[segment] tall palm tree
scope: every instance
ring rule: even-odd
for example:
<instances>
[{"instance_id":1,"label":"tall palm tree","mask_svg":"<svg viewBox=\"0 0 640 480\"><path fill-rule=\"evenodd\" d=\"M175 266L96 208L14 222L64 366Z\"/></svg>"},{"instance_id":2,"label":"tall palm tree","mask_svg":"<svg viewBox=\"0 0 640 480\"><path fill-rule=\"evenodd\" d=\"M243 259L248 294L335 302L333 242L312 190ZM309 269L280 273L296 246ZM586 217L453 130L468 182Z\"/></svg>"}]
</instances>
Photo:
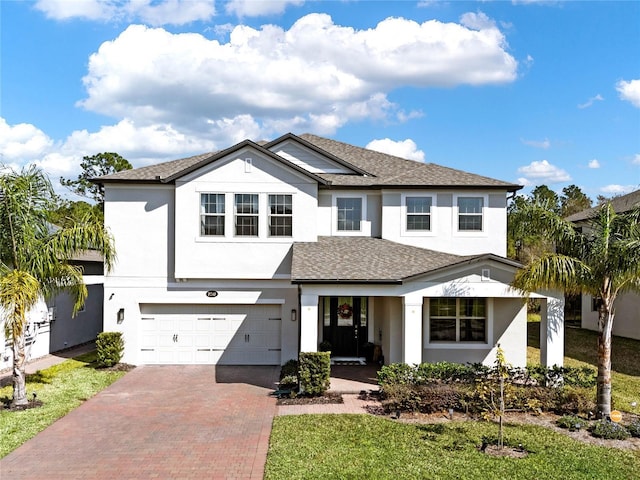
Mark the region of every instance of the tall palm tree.
<instances>
[{"instance_id":1,"label":"tall palm tree","mask_svg":"<svg viewBox=\"0 0 640 480\"><path fill-rule=\"evenodd\" d=\"M62 291L68 292L74 299L74 315L81 308L87 296L87 289L83 281L82 268L71 264L70 260L78 253L88 249L96 250L103 254L105 269L109 271L115 258L113 240L100 221L88 215L69 226L57 229L47 221L55 200L55 195L48 177L36 167L29 167L18 172L5 168L0 175L0 309L5 319L5 336L12 341L13 361L13 396L12 405L23 405L27 403L25 384L25 327L28 312L41 298L49 298Z\"/></svg>"},{"instance_id":2,"label":"tall palm tree","mask_svg":"<svg viewBox=\"0 0 640 480\"><path fill-rule=\"evenodd\" d=\"M588 294L598 300L598 348L597 407L599 416L608 416L611 411L611 350L612 330L615 314L615 303L620 294L627 292L640 292L640 208L624 213L616 213L610 202L606 202L597 210L595 215L580 228L538 204L530 205L517 214L524 216L527 229L544 235L555 241L557 253L548 253L532 259L516 276L512 286L528 292L546 288L562 290L568 294Z\"/></svg>"}]
</instances>

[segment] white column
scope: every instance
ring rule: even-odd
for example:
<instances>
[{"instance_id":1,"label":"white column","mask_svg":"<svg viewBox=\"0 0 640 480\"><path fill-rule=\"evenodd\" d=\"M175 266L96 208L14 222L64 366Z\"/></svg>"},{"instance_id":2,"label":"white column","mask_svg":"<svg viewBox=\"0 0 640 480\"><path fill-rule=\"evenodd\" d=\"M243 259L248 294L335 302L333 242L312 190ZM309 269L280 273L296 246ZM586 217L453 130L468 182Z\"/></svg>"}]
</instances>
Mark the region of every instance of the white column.
<instances>
[{"instance_id":1,"label":"white column","mask_svg":"<svg viewBox=\"0 0 640 480\"><path fill-rule=\"evenodd\" d=\"M541 302L540 347L541 365L549 367L556 365L563 366L564 350L564 295L560 292L545 292L549 296Z\"/></svg>"},{"instance_id":2,"label":"white column","mask_svg":"<svg viewBox=\"0 0 640 480\"><path fill-rule=\"evenodd\" d=\"M409 364L422 364L422 311L423 297L415 295L403 296L403 326L402 330L403 338L403 362Z\"/></svg>"},{"instance_id":3,"label":"white column","mask_svg":"<svg viewBox=\"0 0 640 480\"><path fill-rule=\"evenodd\" d=\"M318 347L318 304L319 296L314 294L302 294L300 297L301 306L300 319L301 336L300 341L300 352L316 352Z\"/></svg>"}]
</instances>

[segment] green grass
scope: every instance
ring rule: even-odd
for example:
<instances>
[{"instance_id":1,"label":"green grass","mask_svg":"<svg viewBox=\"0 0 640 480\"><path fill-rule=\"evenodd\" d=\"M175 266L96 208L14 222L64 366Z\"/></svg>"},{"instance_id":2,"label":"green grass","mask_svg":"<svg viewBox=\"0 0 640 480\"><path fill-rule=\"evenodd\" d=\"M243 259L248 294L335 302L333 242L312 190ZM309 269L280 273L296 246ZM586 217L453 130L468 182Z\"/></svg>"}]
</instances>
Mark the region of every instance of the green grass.
<instances>
[{"instance_id":1,"label":"green grass","mask_svg":"<svg viewBox=\"0 0 640 480\"><path fill-rule=\"evenodd\" d=\"M126 372L110 371L97 369L95 362L96 356L95 352L80 356L27 376L27 389L28 397L32 399L32 393L37 393L37 399L43 401L43 406L36 408L19 411L12 411L4 410L0 411L0 459L6 455L54 422L109 385L122 376ZM12 398L12 385L0 388L0 399L7 401Z\"/></svg>"},{"instance_id":2,"label":"green grass","mask_svg":"<svg viewBox=\"0 0 640 480\"><path fill-rule=\"evenodd\" d=\"M612 342L612 400L613 408L628 412L640 414L640 341L621 337L614 336ZM573 367L590 366L597 369L597 332L578 328L565 328L565 355L564 360L565 366ZM539 319L530 317L528 325L528 363L535 364L540 363L540 337L539 332L540 328ZM636 402L636 406L632 407L631 402Z\"/></svg>"},{"instance_id":3,"label":"green grass","mask_svg":"<svg viewBox=\"0 0 640 480\"><path fill-rule=\"evenodd\" d=\"M564 435L536 426L508 425L505 430L505 439L512 444L521 444L530 454L525 458L495 458L479 451L483 436L497 436L497 425L485 422L453 422L441 424L406 424L383 418L365 415L302 415L277 417L274 422L267 461L265 478L269 480L286 479L534 479L612 479L635 478L640 467L640 453L579 443Z\"/></svg>"}]
</instances>

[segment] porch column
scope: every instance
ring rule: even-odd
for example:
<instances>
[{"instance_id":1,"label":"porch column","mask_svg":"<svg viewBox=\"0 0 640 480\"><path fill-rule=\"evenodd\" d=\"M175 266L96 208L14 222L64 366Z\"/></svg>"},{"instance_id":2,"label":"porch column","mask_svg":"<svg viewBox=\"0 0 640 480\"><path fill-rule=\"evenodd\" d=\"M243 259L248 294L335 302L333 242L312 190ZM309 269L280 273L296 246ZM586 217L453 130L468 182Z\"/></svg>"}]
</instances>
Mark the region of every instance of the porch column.
<instances>
[{"instance_id":1,"label":"porch column","mask_svg":"<svg viewBox=\"0 0 640 480\"><path fill-rule=\"evenodd\" d=\"M318 347L318 304L319 296L315 294L302 294L300 297L300 310L300 327L301 331L300 336L300 352L316 352Z\"/></svg>"},{"instance_id":2,"label":"porch column","mask_svg":"<svg viewBox=\"0 0 640 480\"><path fill-rule=\"evenodd\" d=\"M423 297L416 295L403 296L403 326L402 330L403 340L403 362L409 364L418 364L422 363L422 319Z\"/></svg>"},{"instance_id":3,"label":"porch column","mask_svg":"<svg viewBox=\"0 0 640 480\"><path fill-rule=\"evenodd\" d=\"M563 366L564 349L564 295L560 292L546 292L547 297L541 301L540 344L540 361L543 366L551 367L555 365L559 366Z\"/></svg>"}]
</instances>

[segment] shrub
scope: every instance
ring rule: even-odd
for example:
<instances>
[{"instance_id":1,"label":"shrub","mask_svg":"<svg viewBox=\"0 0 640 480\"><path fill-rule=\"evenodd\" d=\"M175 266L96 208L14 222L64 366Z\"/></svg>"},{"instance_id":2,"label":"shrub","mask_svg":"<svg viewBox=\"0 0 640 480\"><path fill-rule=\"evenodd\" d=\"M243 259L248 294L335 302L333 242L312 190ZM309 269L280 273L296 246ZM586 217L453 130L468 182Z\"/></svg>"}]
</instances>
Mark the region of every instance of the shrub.
<instances>
[{"instance_id":1,"label":"shrub","mask_svg":"<svg viewBox=\"0 0 640 480\"><path fill-rule=\"evenodd\" d=\"M407 385L415 383L416 371L416 367L403 363L396 363L383 366L378 372L378 383L384 390L387 386L394 385Z\"/></svg>"},{"instance_id":2,"label":"shrub","mask_svg":"<svg viewBox=\"0 0 640 480\"><path fill-rule=\"evenodd\" d=\"M330 342L325 340L321 342L318 347L318 351L323 352L330 352L332 348L332 346Z\"/></svg>"},{"instance_id":3,"label":"shrub","mask_svg":"<svg viewBox=\"0 0 640 480\"><path fill-rule=\"evenodd\" d=\"M572 431L578 430L584 426L586 422L578 416L572 415L564 415L557 420L556 423L560 428L568 429Z\"/></svg>"},{"instance_id":4,"label":"shrub","mask_svg":"<svg viewBox=\"0 0 640 480\"><path fill-rule=\"evenodd\" d=\"M300 384L300 393L315 396L323 395L328 389L330 385L330 352L301 352L299 358L299 369L298 376Z\"/></svg>"},{"instance_id":5,"label":"shrub","mask_svg":"<svg viewBox=\"0 0 640 480\"><path fill-rule=\"evenodd\" d=\"M624 440L630 437L630 432L623 426L605 419L602 419L595 422L594 423L589 430L594 437L609 439Z\"/></svg>"},{"instance_id":6,"label":"shrub","mask_svg":"<svg viewBox=\"0 0 640 480\"><path fill-rule=\"evenodd\" d=\"M280 382L282 382L283 378L290 376L295 376L297 380L298 371L298 361L294 359L290 359L281 367L280 376Z\"/></svg>"},{"instance_id":7,"label":"shrub","mask_svg":"<svg viewBox=\"0 0 640 480\"><path fill-rule=\"evenodd\" d=\"M583 387L572 387L566 386L559 391L556 408L554 410L558 413L568 413L585 414L596 411L596 405L593 399L594 397L592 389Z\"/></svg>"},{"instance_id":8,"label":"shrub","mask_svg":"<svg viewBox=\"0 0 640 480\"><path fill-rule=\"evenodd\" d=\"M555 366L551 367L547 367L540 365L528 365L525 370L524 374L526 379L525 383L534 383L544 386L561 386L561 385L586 388L592 387L596 385L596 370L588 366L578 367L561 367Z\"/></svg>"},{"instance_id":9,"label":"shrub","mask_svg":"<svg viewBox=\"0 0 640 480\"><path fill-rule=\"evenodd\" d=\"M100 367L110 367L117 364L121 360L124 350L124 342L121 332L103 332L98 335L96 340L97 356L97 362Z\"/></svg>"},{"instance_id":10,"label":"shrub","mask_svg":"<svg viewBox=\"0 0 640 480\"><path fill-rule=\"evenodd\" d=\"M390 385L383 390L383 405L386 411L402 410L405 411L415 411L423 413L433 413L446 411L450 408L460 411L465 394L455 385L440 383L432 383L427 385L416 385L418 386L404 384Z\"/></svg>"},{"instance_id":11,"label":"shrub","mask_svg":"<svg viewBox=\"0 0 640 480\"><path fill-rule=\"evenodd\" d=\"M636 437L640 437L640 419L636 419L636 420L627 426L627 429L631 435L631 436Z\"/></svg>"}]
</instances>

